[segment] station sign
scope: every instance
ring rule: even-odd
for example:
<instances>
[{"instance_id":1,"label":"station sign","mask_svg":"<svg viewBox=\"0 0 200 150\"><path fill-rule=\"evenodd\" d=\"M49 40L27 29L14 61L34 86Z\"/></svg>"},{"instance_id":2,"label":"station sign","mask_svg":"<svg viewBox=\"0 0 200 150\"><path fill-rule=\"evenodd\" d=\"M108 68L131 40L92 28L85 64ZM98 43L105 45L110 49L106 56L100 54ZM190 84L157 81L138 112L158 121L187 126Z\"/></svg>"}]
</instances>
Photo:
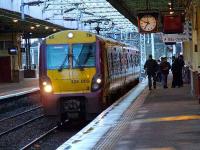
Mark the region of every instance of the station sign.
<instances>
[{"instance_id":1,"label":"station sign","mask_svg":"<svg viewBox=\"0 0 200 150\"><path fill-rule=\"evenodd\" d=\"M173 43L179 42L188 41L188 36L184 34L162 34L162 41L166 43L174 42Z\"/></svg>"}]
</instances>

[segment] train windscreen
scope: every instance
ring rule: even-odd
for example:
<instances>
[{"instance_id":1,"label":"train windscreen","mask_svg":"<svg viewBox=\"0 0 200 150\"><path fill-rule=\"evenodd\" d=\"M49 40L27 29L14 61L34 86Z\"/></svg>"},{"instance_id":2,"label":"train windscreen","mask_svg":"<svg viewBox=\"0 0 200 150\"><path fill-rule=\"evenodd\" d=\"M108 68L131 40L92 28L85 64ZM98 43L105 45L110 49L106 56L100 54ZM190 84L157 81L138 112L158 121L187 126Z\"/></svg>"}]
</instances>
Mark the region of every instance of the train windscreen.
<instances>
[{"instance_id":1,"label":"train windscreen","mask_svg":"<svg viewBox=\"0 0 200 150\"><path fill-rule=\"evenodd\" d=\"M83 44L74 44L72 45L73 61L73 68L88 67L94 67L96 65L95 62L95 56L96 48L95 43L88 43L90 44L85 43Z\"/></svg>"},{"instance_id":2,"label":"train windscreen","mask_svg":"<svg viewBox=\"0 0 200 150\"><path fill-rule=\"evenodd\" d=\"M50 69L58 69L62 67L63 68L67 68L69 67L68 56L69 54L68 53L69 45L47 45L47 49L46 47L47 53L47 68Z\"/></svg>"}]
</instances>

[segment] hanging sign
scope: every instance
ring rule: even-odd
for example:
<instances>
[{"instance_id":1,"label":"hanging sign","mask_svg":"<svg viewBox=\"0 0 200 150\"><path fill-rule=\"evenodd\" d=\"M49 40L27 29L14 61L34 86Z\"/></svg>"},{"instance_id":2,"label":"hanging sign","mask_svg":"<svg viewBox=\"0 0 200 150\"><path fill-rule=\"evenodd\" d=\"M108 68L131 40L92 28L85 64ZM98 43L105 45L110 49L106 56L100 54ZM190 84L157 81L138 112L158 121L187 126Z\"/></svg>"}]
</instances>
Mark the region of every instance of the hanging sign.
<instances>
[{"instance_id":1,"label":"hanging sign","mask_svg":"<svg viewBox=\"0 0 200 150\"><path fill-rule=\"evenodd\" d=\"M183 25L182 16L180 15L165 15L163 21L163 33L169 34L182 33L183 33Z\"/></svg>"},{"instance_id":2,"label":"hanging sign","mask_svg":"<svg viewBox=\"0 0 200 150\"><path fill-rule=\"evenodd\" d=\"M173 43L176 42L180 42L187 41L188 40L188 36L184 34L163 34L162 37L162 41L166 43L173 42Z\"/></svg>"}]
</instances>

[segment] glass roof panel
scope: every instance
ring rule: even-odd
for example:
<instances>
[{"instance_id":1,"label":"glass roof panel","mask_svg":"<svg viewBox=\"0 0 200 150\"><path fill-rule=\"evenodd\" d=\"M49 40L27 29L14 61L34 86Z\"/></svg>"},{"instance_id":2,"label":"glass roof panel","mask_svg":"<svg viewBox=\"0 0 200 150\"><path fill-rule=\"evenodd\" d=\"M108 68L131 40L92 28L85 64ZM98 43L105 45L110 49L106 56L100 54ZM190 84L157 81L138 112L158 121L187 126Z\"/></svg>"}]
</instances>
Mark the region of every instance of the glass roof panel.
<instances>
[{"instance_id":1,"label":"glass roof panel","mask_svg":"<svg viewBox=\"0 0 200 150\"><path fill-rule=\"evenodd\" d=\"M132 24L129 20L122 15L105 0L45 0L44 3L43 9L43 13L44 19L51 21L56 20L56 19L63 20L63 22L65 22L66 27L83 30L87 30L92 32L96 32L95 29L98 25L101 29L101 31L108 32L114 32L112 33L125 31L128 32L137 32L137 30L136 26Z\"/></svg>"}]
</instances>

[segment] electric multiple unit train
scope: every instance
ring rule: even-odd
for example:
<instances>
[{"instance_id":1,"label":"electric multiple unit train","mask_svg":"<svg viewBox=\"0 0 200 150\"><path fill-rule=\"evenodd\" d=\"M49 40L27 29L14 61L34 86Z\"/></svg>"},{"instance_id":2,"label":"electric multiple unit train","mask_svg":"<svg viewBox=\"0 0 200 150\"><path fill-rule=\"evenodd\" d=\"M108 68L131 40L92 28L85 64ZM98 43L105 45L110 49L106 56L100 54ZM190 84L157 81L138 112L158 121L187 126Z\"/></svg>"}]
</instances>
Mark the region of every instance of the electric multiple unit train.
<instances>
[{"instance_id":1,"label":"electric multiple unit train","mask_svg":"<svg viewBox=\"0 0 200 150\"><path fill-rule=\"evenodd\" d=\"M83 118L87 120L92 118L102 111L107 106L111 104L113 100L111 95L120 91L120 89L125 88L128 84L138 80L140 69L140 53L136 47L131 47L111 39L104 38L98 35L84 31L74 30L66 30L51 35L46 38L41 45L40 49L39 70L39 77L41 93L41 98L45 111L46 115L54 115L63 120L68 118L69 119Z\"/></svg>"}]
</instances>

